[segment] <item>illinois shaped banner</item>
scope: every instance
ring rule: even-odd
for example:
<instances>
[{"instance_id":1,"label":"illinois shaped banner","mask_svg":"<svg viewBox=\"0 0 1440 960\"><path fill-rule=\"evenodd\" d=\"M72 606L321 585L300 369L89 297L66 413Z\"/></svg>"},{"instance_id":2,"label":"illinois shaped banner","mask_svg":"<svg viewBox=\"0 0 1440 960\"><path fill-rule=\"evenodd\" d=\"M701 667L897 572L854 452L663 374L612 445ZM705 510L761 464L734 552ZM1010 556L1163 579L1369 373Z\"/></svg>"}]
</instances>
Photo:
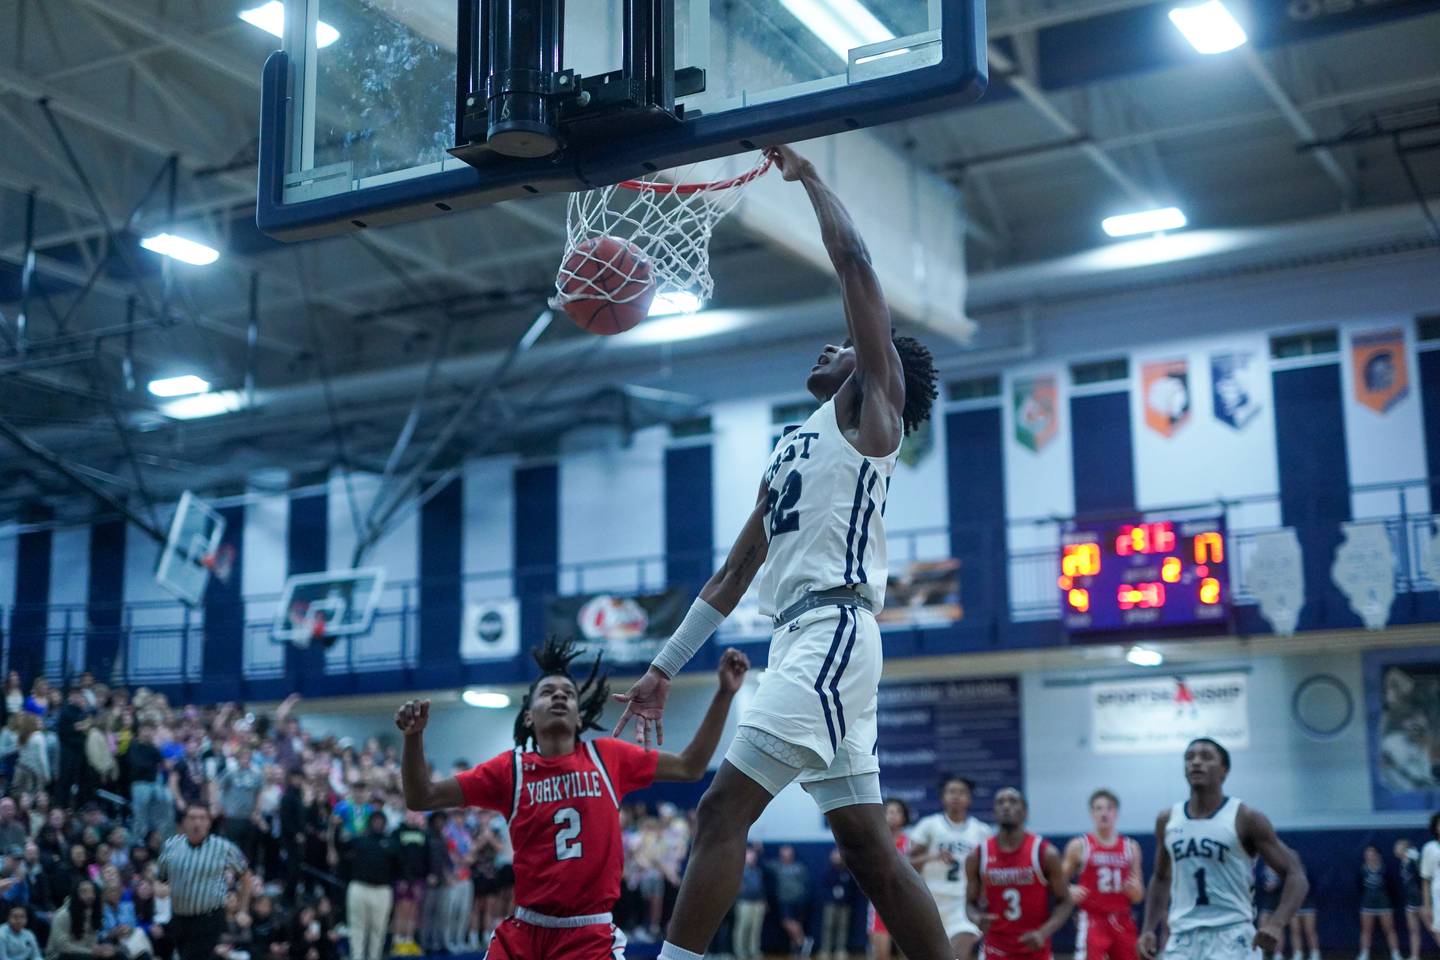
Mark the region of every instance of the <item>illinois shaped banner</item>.
<instances>
[{"instance_id":1,"label":"illinois shaped banner","mask_svg":"<svg viewBox=\"0 0 1440 960\"><path fill-rule=\"evenodd\" d=\"M1403 330L1396 328L1353 334L1351 342L1353 377L1357 401L1379 413L1385 413L1408 394L1408 374Z\"/></svg>"},{"instance_id":2,"label":"illinois shaped banner","mask_svg":"<svg viewBox=\"0 0 1440 960\"><path fill-rule=\"evenodd\" d=\"M1015 424L1015 434L1017 442L1033 451L1038 452L1054 438L1058 429L1058 395L1057 382L1054 375L1014 379L1012 389L1012 401Z\"/></svg>"},{"instance_id":3,"label":"illinois shaped banner","mask_svg":"<svg viewBox=\"0 0 1440 960\"><path fill-rule=\"evenodd\" d=\"M1142 368L1142 384L1146 425L1167 438L1172 436L1188 421L1192 407L1188 378L1188 362L1183 359L1167 361L1158 361L1144 364Z\"/></svg>"},{"instance_id":4,"label":"illinois shaped banner","mask_svg":"<svg viewBox=\"0 0 1440 960\"><path fill-rule=\"evenodd\" d=\"M1213 408L1215 418L1235 429L1241 429L1259 413L1258 392L1254 379L1258 375L1257 366L1253 361L1254 353L1247 351L1212 353L1211 363Z\"/></svg>"}]
</instances>

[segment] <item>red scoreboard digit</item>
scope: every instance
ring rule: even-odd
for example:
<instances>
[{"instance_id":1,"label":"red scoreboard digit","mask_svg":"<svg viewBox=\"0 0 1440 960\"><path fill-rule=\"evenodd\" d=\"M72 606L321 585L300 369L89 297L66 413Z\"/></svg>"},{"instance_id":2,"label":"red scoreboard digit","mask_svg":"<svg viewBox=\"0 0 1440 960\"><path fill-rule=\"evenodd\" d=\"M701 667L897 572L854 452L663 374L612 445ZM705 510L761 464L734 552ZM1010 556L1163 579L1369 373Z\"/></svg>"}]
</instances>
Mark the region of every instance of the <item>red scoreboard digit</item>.
<instances>
[{"instance_id":1,"label":"red scoreboard digit","mask_svg":"<svg viewBox=\"0 0 1440 960\"><path fill-rule=\"evenodd\" d=\"M1111 631L1143 627L1195 626L1224 620L1228 614L1228 546L1222 517L1196 519L1147 521L1112 525L1075 524L1062 535L1058 584L1061 591L1062 619L1070 632Z\"/></svg>"}]
</instances>

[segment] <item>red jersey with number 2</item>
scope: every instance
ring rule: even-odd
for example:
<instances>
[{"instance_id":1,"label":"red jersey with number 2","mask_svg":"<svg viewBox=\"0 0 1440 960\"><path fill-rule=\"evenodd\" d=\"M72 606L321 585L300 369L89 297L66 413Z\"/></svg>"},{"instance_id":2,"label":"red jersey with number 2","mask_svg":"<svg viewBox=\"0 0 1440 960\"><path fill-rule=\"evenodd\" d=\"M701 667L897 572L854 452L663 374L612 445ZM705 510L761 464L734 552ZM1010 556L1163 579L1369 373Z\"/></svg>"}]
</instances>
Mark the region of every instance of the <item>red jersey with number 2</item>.
<instances>
[{"instance_id":1,"label":"red jersey with number 2","mask_svg":"<svg viewBox=\"0 0 1440 960\"><path fill-rule=\"evenodd\" d=\"M980 849L980 875L985 894L986 911L994 917L984 937L984 958L997 960L1019 958L1026 960L1049 960L1051 954L1048 942L1037 950L1021 942L1022 935L1042 927L1050 915L1050 890L1042 863L1048 842L1038 835L1025 833L1019 847L1011 851L1002 850L996 837L990 837Z\"/></svg>"},{"instance_id":2,"label":"red jersey with number 2","mask_svg":"<svg viewBox=\"0 0 1440 960\"><path fill-rule=\"evenodd\" d=\"M1122 915L1129 918L1132 914L1132 904L1126 888L1133 866L1132 848L1127 838L1118 835L1111 845L1104 845L1094 833L1084 836L1085 851L1083 864L1077 884L1088 891L1079 909L1094 915Z\"/></svg>"},{"instance_id":3,"label":"red jersey with number 2","mask_svg":"<svg viewBox=\"0 0 1440 960\"><path fill-rule=\"evenodd\" d=\"M620 894L623 863L623 848L618 806L624 795L653 783L659 754L617 739L602 738L581 743L573 753L551 757L518 749L498 756L456 776L467 805L499 811L507 817L514 852L515 904L552 916L579 916L610 912Z\"/></svg>"}]
</instances>

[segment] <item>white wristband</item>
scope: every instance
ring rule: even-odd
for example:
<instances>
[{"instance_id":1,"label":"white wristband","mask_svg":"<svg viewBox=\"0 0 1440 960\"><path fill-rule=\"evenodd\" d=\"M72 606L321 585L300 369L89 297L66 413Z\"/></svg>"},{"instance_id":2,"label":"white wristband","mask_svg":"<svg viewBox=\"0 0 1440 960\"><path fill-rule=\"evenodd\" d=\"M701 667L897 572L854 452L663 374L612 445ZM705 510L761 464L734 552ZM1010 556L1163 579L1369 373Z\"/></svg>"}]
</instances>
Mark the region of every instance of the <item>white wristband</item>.
<instances>
[{"instance_id":1,"label":"white wristband","mask_svg":"<svg viewBox=\"0 0 1440 960\"><path fill-rule=\"evenodd\" d=\"M653 660L652 666L664 673L667 677L673 678L695 654L725 620L725 616L701 598L697 598L681 623Z\"/></svg>"}]
</instances>

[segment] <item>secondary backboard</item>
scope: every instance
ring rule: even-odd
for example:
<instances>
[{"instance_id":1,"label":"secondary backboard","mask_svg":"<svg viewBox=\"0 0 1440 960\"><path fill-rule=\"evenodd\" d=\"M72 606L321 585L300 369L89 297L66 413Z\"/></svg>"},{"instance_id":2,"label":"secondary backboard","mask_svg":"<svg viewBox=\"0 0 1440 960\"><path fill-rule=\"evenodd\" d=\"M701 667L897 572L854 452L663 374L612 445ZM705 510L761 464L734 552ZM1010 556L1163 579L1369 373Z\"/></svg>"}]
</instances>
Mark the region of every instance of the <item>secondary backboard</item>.
<instances>
[{"instance_id":1,"label":"secondary backboard","mask_svg":"<svg viewBox=\"0 0 1440 960\"><path fill-rule=\"evenodd\" d=\"M202 602L213 564L206 564L206 558L214 558L219 551L226 526L225 518L190 491L185 491L178 503L157 567L155 577L159 585L190 606L197 606Z\"/></svg>"},{"instance_id":2,"label":"secondary backboard","mask_svg":"<svg viewBox=\"0 0 1440 960\"><path fill-rule=\"evenodd\" d=\"M275 640L306 648L313 642L325 643L337 637L363 633L369 630L384 585L385 575L383 568L373 567L294 575L288 578L273 622L272 635Z\"/></svg>"},{"instance_id":3,"label":"secondary backboard","mask_svg":"<svg viewBox=\"0 0 1440 960\"><path fill-rule=\"evenodd\" d=\"M565 100L565 126L558 153L536 157L503 156L476 142L465 108L484 111L496 46L490 40L491 0L284 0L283 49L266 63L263 88L257 222L270 235L291 240L411 219L546 192L582 190L685 164L944 110L978 98L986 85L983 0L569 0L511 0L498 6L563 9L556 68L574 75L554 82L590 102ZM613 102L633 95L672 104L649 125L615 122ZM638 74L653 78L641 89Z\"/></svg>"}]
</instances>

